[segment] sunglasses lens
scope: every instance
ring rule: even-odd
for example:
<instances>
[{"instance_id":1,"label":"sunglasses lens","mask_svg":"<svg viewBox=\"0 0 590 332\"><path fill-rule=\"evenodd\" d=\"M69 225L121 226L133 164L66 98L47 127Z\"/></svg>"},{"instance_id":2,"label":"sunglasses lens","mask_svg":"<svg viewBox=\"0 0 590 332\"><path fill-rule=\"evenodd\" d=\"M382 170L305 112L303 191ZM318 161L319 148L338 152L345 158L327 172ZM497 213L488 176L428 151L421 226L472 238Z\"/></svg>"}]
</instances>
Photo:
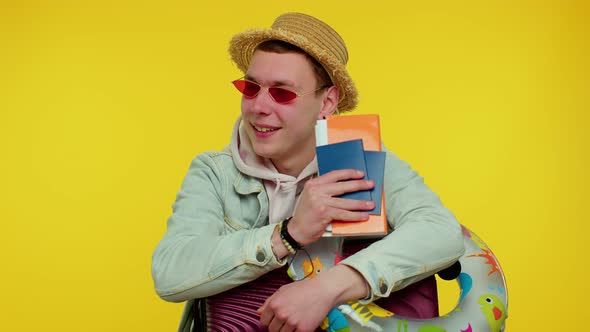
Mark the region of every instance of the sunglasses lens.
<instances>
[{"instance_id":1,"label":"sunglasses lens","mask_svg":"<svg viewBox=\"0 0 590 332\"><path fill-rule=\"evenodd\" d=\"M297 97L296 93L293 92L282 88L269 88L269 92L275 101L279 103L286 103L290 101L291 101Z\"/></svg>"},{"instance_id":2,"label":"sunglasses lens","mask_svg":"<svg viewBox=\"0 0 590 332\"><path fill-rule=\"evenodd\" d=\"M247 97L251 98L256 96L260 90L260 86L252 82L244 80L237 80L232 82L235 87L243 94Z\"/></svg>"}]
</instances>

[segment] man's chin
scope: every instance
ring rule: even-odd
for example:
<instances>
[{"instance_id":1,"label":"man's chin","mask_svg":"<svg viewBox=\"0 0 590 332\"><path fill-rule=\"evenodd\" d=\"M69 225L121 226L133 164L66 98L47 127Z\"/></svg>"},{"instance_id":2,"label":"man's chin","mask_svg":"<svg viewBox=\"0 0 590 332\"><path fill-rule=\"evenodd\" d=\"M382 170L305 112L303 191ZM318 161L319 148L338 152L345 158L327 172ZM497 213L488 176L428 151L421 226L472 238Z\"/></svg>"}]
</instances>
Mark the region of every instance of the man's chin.
<instances>
[{"instance_id":1,"label":"man's chin","mask_svg":"<svg viewBox=\"0 0 590 332\"><path fill-rule=\"evenodd\" d=\"M276 158L276 151L275 153L274 149L270 149L267 147L258 147L254 146L254 152L255 152L257 156L264 158L273 159L275 156Z\"/></svg>"}]
</instances>

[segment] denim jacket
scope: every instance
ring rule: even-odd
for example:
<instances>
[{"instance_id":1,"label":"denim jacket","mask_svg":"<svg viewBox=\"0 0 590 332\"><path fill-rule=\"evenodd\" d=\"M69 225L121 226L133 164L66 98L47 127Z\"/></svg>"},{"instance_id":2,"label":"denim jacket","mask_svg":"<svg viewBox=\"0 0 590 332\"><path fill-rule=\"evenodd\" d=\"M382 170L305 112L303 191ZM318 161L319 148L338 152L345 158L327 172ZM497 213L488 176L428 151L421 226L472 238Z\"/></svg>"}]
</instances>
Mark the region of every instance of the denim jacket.
<instances>
[{"instance_id":1,"label":"denim jacket","mask_svg":"<svg viewBox=\"0 0 590 332\"><path fill-rule=\"evenodd\" d=\"M276 225L268 222L268 198L261 180L243 174L235 167L230 148L218 152L202 153L193 160L173 206L173 213L168 221L166 233L154 251L152 263L152 274L157 294L166 301L177 302L187 301L180 330L186 325L187 310L192 304L192 299L210 296L255 279L268 272L285 265L287 259L277 260L271 248L271 235ZM388 222L393 232L361 251L341 261L359 271L367 281L371 289L370 301L382 297L433 274L455 262L464 252L463 242L460 226L451 212L443 206L437 195L425 185L422 178L406 163L385 148L386 156L384 184Z\"/></svg>"}]
</instances>

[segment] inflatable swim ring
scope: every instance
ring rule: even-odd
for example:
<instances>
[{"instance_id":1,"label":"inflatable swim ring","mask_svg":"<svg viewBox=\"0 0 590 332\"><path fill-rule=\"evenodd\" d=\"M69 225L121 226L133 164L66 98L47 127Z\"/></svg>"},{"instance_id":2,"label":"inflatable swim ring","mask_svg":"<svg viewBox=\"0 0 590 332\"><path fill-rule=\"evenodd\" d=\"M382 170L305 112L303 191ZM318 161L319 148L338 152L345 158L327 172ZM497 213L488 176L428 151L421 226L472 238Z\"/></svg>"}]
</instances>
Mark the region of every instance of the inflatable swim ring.
<instances>
[{"instance_id":1,"label":"inflatable swim ring","mask_svg":"<svg viewBox=\"0 0 590 332\"><path fill-rule=\"evenodd\" d=\"M454 309L448 314L431 319L410 319L394 315L389 317L374 317L370 320L386 332L478 332L487 331L494 332L503 331L507 314L507 304L508 300L505 277L496 258L486 244L475 234L462 225L466 253L460 259L461 271L457 279L460 287L460 295L458 303ZM368 327L355 328L355 324L350 324L350 331L371 331ZM344 312L343 308L338 308Z\"/></svg>"}]
</instances>

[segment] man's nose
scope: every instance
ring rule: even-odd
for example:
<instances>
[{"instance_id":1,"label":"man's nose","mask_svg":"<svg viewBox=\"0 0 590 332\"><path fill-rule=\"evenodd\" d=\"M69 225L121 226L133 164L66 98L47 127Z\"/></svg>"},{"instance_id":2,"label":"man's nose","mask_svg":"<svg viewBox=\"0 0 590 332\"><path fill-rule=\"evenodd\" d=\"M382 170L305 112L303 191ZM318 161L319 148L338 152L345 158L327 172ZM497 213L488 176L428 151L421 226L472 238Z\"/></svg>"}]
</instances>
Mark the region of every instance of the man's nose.
<instances>
[{"instance_id":1,"label":"man's nose","mask_svg":"<svg viewBox=\"0 0 590 332\"><path fill-rule=\"evenodd\" d=\"M267 114L271 112L271 107L274 102L271 97L267 89L262 88L259 92L251 101L251 110L256 113Z\"/></svg>"}]
</instances>

